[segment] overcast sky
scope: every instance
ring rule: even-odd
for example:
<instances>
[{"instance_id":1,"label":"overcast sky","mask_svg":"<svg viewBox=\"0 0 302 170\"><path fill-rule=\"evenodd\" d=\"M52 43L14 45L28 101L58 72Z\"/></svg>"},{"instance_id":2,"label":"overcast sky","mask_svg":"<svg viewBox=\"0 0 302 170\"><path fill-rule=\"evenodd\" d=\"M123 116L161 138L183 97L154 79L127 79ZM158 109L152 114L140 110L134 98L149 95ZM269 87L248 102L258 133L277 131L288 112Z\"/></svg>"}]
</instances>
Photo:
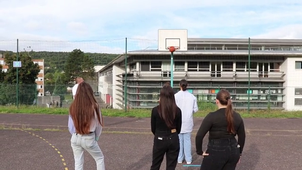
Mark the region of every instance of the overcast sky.
<instances>
[{"instance_id":1,"label":"overcast sky","mask_svg":"<svg viewBox=\"0 0 302 170\"><path fill-rule=\"evenodd\" d=\"M0 41L18 39L22 40L73 41L94 40L112 42L116 40L122 40L126 37L135 39L157 40L157 35L158 29L188 29L188 37L207 38L287 38L302 39L302 0L213 0L209 1L195 0L84 0L0 0ZM106 44L101 44L105 48Z\"/></svg>"}]
</instances>

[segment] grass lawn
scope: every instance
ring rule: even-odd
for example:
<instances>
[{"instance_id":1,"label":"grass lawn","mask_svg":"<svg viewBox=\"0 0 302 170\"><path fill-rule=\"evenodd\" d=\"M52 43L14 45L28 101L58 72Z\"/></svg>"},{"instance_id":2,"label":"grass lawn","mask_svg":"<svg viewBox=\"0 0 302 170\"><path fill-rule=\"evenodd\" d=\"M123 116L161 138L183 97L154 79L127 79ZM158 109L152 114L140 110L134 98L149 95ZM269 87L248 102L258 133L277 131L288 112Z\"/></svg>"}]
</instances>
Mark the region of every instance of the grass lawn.
<instances>
[{"instance_id":1,"label":"grass lawn","mask_svg":"<svg viewBox=\"0 0 302 170\"><path fill-rule=\"evenodd\" d=\"M14 114L18 113L23 114L68 114L68 108L51 108L32 106L19 106L18 108L15 106L0 106L0 114L7 113ZM294 111L272 110L250 110L250 113L246 110L235 110L238 112L242 115L243 118L302 118L302 111ZM126 112L124 110L110 109L102 109L103 116L120 117L138 117L142 118L146 117L150 117L151 111L150 109L131 109ZM207 109L199 111L193 116L198 117L203 117L208 114L208 113L216 110L216 108L207 108Z\"/></svg>"}]
</instances>

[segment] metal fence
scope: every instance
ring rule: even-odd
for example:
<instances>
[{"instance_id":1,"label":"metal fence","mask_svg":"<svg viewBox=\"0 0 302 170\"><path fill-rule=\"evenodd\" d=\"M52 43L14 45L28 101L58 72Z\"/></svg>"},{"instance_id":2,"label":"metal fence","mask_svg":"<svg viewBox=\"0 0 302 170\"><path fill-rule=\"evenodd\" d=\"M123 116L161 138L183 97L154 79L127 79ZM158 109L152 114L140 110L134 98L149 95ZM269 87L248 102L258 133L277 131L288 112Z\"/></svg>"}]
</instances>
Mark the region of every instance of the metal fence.
<instances>
[{"instance_id":1,"label":"metal fence","mask_svg":"<svg viewBox=\"0 0 302 170\"><path fill-rule=\"evenodd\" d=\"M71 41L41 40L24 40L20 39L16 40L0 40L0 64L2 68L2 73L0 67L0 105L16 105L23 104L25 105L58 103L62 106L67 105L71 100L69 96L71 94L69 90L74 84L72 81L66 84L56 85L55 80L58 75L63 74L67 59L69 55L73 50L78 49L85 53L93 62L95 66L103 66L109 63L114 58L121 54L125 53L125 51L157 49L157 40L133 38L121 38L119 39L87 40ZM17 72L9 76L13 77L11 81L5 81L4 77L8 73L10 69L15 69L13 65L8 65L5 62L5 54L9 53L18 56L16 60L21 60L22 56L29 56L33 61L35 60L44 59L41 67L39 68L43 69L37 76L36 84L25 84L19 81L20 77L25 74L23 69L23 72L17 68ZM92 86L93 90L97 93L98 89L98 78L96 73L94 77L91 77L85 80ZM59 88L64 89L62 93L54 94L54 88ZM59 96L60 99L55 98L46 96Z\"/></svg>"}]
</instances>

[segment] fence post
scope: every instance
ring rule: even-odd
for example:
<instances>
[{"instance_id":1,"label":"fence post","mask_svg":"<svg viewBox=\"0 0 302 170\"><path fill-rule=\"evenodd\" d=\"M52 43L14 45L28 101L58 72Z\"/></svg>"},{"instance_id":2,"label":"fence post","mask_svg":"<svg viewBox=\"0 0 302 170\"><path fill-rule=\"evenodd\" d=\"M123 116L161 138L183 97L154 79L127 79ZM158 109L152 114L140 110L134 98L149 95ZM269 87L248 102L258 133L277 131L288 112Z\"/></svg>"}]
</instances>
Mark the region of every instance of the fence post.
<instances>
[{"instance_id":1,"label":"fence post","mask_svg":"<svg viewBox=\"0 0 302 170\"><path fill-rule=\"evenodd\" d=\"M248 39L248 113L250 113L250 36Z\"/></svg>"},{"instance_id":2,"label":"fence post","mask_svg":"<svg viewBox=\"0 0 302 170\"><path fill-rule=\"evenodd\" d=\"M20 68L16 67L16 105L18 109L19 107L19 81L18 83L19 79L19 75L18 71L19 73L19 69ZM17 48L16 61L19 61L19 41L17 38Z\"/></svg>"},{"instance_id":3,"label":"fence post","mask_svg":"<svg viewBox=\"0 0 302 170\"><path fill-rule=\"evenodd\" d=\"M269 90L268 99L268 108L270 114L271 106L270 102L271 94L271 86L269 86Z\"/></svg>"},{"instance_id":4,"label":"fence post","mask_svg":"<svg viewBox=\"0 0 302 170\"><path fill-rule=\"evenodd\" d=\"M124 107L126 113L127 111L127 36L125 39L125 71L124 86Z\"/></svg>"}]
</instances>

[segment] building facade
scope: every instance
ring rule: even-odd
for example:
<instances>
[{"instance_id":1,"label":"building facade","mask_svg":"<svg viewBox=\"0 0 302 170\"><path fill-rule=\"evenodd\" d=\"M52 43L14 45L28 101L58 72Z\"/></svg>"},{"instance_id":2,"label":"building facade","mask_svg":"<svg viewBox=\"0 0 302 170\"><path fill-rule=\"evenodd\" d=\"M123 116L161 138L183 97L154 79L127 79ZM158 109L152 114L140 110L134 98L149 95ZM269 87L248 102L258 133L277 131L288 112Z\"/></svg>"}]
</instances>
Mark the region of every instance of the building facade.
<instances>
[{"instance_id":1,"label":"building facade","mask_svg":"<svg viewBox=\"0 0 302 170\"><path fill-rule=\"evenodd\" d=\"M166 41L165 45L160 44L157 50L152 50L130 51L125 55L121 55L99 71L99 91L103 99L114 108L120 109L124 108L125 96L127 99L127 106L131 108L151 108L157 105L159 92L165 82L171 82L171 74L173 77L173 87L175 91L179 90L178 84L181 79L186 79L189 83L188 90L194 94L199 101L209 102L213 102L219 89L225 88L231 93L233 105L236 109L269 109L302 110L302 40L294 39L249 39L235 39L227 38L223 39L201 38L188 38L176 33L175 36L168 34L159 36L159 41ZM180 48L173 53L173 74L171 71L171 53L166 49L172 44ZM127 57L127 76L125 73L125 57ZM172 39L171 44L167 44L169 39ZM160 34L167 33L167 29ZM184 39L187 42L183 44Z\"/></svg>"}]
</instances>

